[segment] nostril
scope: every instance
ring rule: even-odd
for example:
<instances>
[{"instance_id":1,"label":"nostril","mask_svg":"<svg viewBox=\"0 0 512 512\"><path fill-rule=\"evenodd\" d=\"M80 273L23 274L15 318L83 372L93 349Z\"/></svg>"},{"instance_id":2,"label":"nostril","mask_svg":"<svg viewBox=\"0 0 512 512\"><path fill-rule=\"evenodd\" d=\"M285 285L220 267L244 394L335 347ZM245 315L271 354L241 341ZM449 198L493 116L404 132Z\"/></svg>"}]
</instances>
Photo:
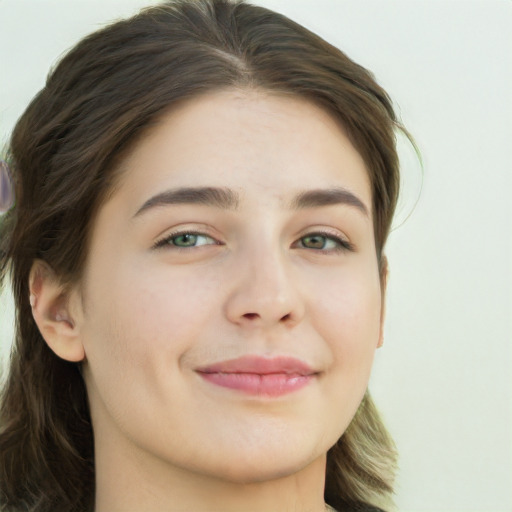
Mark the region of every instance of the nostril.
<instances>
[{"instance_id":1,"label":"nostril","mask_svg":"<svg viewBox=\"0 0 512 512\"><path fill-rule=\"evenodd\" d=\"M258 313L247 313L242 316L248 320L255 320L261 317L260 316ZM282 317L281 317L280 321L286 322L291 319L291 314L288 313Z\"/></svg>"}]
</instances>

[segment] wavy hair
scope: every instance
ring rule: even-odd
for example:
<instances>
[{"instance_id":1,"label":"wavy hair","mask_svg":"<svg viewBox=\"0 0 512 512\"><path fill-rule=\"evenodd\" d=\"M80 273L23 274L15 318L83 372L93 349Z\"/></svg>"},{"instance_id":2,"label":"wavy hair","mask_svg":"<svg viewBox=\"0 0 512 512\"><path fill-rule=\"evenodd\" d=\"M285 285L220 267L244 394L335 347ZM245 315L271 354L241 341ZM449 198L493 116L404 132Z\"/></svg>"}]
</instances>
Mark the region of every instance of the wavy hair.
<instances>
[{"instance_id":1,"label":"wavy hair","mask_svg":"<svg viewBox=\"0 0 512 512\"><path fill-rule=\"evenodd\" d=\"M85 386L78 364L59 359L45 343L33 319L29 302L28 275L35 258L43 259L65 285L79 281L87 251L91 226L96 213L120 177L117 163L155 121L179 101L226 88L256 89L301 97L315 102L341 122L366 164L372 191L374 231L379 265L386 266L383 251L397 201L399 185L399 167L395 137L397 129L407 133L397 119L390 99L370 73L323 39L283 15L237 0L174 0L145 9L134 17L111 24L85 38L62 59L14 127L8 157L15 188L16 203L0 220L0 283L10 277L16 307L15 338L7 379L0 398L0 508L6 511L59 512L88 512L93 510L95 481L93 434ZM392 494L396 455L392 441L367 393L347 431L328 452L325 492L326 502L339 510L364 504L386 507Z\"/></svg>"}]
</instances>

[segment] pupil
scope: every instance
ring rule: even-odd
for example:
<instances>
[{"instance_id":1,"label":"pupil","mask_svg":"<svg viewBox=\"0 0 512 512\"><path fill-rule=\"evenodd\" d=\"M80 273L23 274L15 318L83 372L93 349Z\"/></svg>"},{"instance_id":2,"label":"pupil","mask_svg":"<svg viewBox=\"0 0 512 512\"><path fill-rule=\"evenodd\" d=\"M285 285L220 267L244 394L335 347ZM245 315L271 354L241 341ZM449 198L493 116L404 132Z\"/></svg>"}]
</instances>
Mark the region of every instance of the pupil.
<instances>
[{"instance_id":1,"label":"pupil","mask_svg":"<svg viewBox=\"0 0 512 512\"><path fill-rule=\"evenodd\" d=\"M196 240L197 236L196 235L186 234L182 234L184 235L179 235L175 240L175 245L186 246L191 246L195 245Z\"/></svg>"},{"instance_id":2,"label":"pupil","mask_svg":"<svg viewBox=\"0 0 512 512\"><path fill-rule=\"evenodd\" d=\"M309 246L310 247L320 249L324 247L325 243L325 238L321 236L310 236L305 238L305 244Z\"/></svg>"}]
</instances>

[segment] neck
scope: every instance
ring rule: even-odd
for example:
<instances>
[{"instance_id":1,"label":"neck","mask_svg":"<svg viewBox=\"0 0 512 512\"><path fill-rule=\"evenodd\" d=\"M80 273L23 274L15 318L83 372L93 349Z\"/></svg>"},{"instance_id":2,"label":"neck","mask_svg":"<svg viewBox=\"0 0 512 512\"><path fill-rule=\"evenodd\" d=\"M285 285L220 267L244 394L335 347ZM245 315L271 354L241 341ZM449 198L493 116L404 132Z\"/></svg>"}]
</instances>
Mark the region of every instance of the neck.
<instances>
[{"instance_id":1,"label":"neck","mask_svg":"<svg viewBox=\"0 0 512 512\"><path fill-rule=\"evenodd\" d=\"M154 457L132 446L129 450L120 448L119 443L102 443L99 439L96 448L96 501L95 512L124 512L135 509L139 512L175 512L179 511L210 512L217 510L225 512L281 512L286 510L296 512L324 512L325 508L323 496L325 477L326 456L318 458L299 470L266 480L262 479L244 482L234 482L180 468Z\"/></svg>"}]
</instances>

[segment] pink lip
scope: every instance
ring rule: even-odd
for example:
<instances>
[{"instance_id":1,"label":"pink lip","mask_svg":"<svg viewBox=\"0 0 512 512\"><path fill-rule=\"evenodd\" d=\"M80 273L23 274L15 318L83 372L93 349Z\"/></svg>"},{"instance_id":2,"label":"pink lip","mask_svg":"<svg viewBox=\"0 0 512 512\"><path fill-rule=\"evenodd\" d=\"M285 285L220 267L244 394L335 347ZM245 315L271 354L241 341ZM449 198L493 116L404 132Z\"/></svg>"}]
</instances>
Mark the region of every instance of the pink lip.
<instances>
[{"instance_id":1,"label":"pink lip","mask_svg":"<svg viewBox=\"0 0 512 512\"><path fill-rule=\"evenodd\" d=\"M278 396L295 391L305 386L313 380L317 373L305 363L297 359L288 357L278 357L270 359L257 356L243 356L243 357L218 363L197 369L198 374L210 383L223 387L237 390L254 395Z\"/></svg>"}]
</instances>

